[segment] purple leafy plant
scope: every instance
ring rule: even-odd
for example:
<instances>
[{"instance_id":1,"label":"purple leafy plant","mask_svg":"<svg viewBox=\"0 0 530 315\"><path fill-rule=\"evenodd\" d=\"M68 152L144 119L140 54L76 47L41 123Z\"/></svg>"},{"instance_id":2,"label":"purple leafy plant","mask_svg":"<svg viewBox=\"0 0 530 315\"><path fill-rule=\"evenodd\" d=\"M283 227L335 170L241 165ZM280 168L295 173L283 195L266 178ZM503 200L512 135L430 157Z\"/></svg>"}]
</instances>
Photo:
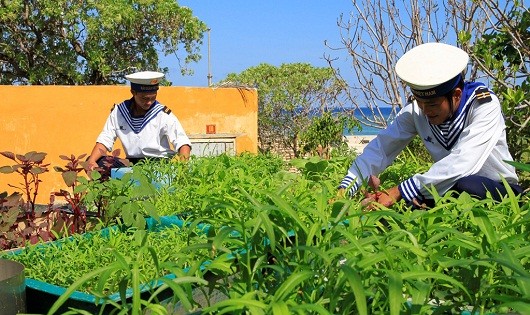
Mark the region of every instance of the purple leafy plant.
<instances>
[{"instance_id":1,"label":"purple leafy plant","mask_svg":"<svg viewBox=\"0 0 530 315\"><path fill-rule=\"evenodd\" d=\"M86 189L80 189L78 180L80 176L80 173L86 171L87 167L87 162L83 160L86 156L86 154L76 156L72 154L69 156L61 155L60 159L67 161L66 165L63 167L54 166L54 170L61 173L63 180L70 191L62 189L57 192L51 192L51 198L50 205L54 205L55 197L62 197L67 203L72 213L61 211L58 211L67 226L70 233L81 233L85 232L86 226L86 216L87 212L86 208L83 204L82 199L86 193Z\"/></svg>"},{"instance_id":2,"label":"purple leafy plant","mask_svg":"<svg viewBox=\"0 0 530 315\"><path fill-rule=\"evenodd\" d=\"M38 194L39 185L41 182L39 175L49 171L48 168L49 164L43 164L47 153L32 151L23 155L5 151L0 153L1 155L15 162L15 164L0 167L0 173L8 174L13 173L17 173L21 175L23 182L16 185L8 184L9 186L21 191L25 197L25 214L28 220L33 220L35 217L35 210L36 198Z\"/></svg>"}]
</instances>

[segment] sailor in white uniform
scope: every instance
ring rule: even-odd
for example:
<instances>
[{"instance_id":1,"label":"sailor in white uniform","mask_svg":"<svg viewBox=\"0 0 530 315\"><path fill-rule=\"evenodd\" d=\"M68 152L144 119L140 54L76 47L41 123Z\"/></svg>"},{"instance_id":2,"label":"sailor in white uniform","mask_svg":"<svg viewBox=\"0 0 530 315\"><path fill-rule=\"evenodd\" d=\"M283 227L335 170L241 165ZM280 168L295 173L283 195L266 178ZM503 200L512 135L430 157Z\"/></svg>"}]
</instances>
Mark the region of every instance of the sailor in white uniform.
<instances>
[{"instance_id":1,"label":"sailor in white uniform","mask_svg":"<svg viewBox=\"0 0 530 315\"><path fill-rule=\"evenodd\" d=\"M484 84L464 81L462 73L467 66L469 58L468 54L457 47L440 43L428 43L417 46L406 53L398 60L395 69L397 74L410 88L414 99L400 111L392 123L367 145L363 152L354 161L339 186L339 194L346 192L351 196L365 183L369 183L372 188L378 180L377 176L388 167L413 138L418 135L435 162L427 172L413 175L396 186L384 191L365 192L363 203L374 207L373 201L388 207L401 199L417 207L434 205L432 193L433 188L441 196L451 189L460 193L465 191L478 198L485 198L488 190L494 199L500 200L506 191L501 179L505 179L515 193L521 193L522 189L518 184L518 178L513 167L504 161L512 161L507 145L504 119L498 98Z\"/></svg>"},{"instance_id":2,"label":"sailor in white uniform","mask_svg":"<svg viewBox=\"0 0 530 315\"><path fill-rule=\"evenodd\" d=\"M134 163L146 158L170 158L178 154L181 159L187 160L190 155L191 143L180 122L169 108L159 103L156 99L160 81L165 77L163 73L147 71L130 74L126 76L131 85L132 98L114 106L99 136L88 160L89 169L93 169L99 166L107 176L111 168L125 166L119 160L107 157L107 152L111 151L117 138L119 138L124 148L126 157L129 161Z\"/></svg>"}]
</instances>

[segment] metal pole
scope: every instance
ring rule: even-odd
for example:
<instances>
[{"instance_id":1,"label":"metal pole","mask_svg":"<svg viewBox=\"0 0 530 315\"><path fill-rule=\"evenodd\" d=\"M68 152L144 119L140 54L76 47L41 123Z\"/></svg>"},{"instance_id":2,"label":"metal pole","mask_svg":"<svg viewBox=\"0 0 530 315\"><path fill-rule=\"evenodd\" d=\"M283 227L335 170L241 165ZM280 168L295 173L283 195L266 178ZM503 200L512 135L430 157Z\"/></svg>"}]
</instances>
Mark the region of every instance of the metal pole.
<instances>
[{"instance_id":1,"label":"metal pole","mask_svg":"<svg viewBox=\"0 0 530 315\"><path fill-rule=\"evenodd\" d=\"M206 30L208 31L208 73L207 77L208 81L208 86L211 86L212 82L211 83L212 76L211 71L210 54L210 31L211 29Z\"/></svg>"}]
</instances>

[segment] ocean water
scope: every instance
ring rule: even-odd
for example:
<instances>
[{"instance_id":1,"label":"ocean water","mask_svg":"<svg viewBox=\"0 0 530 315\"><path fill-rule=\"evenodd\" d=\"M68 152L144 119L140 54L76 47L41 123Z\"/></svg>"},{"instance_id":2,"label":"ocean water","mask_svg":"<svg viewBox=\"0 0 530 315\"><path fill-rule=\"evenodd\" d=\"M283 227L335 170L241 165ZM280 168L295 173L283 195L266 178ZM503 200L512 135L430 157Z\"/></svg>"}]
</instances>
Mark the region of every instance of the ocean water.
<instances>
[{"instance_id":1,"label":"ocean water","mask_svg":"<svg viewBox=\"0 0 530 315\"><path fill-rule=\"evenodd\" d=\"M383 129L362 124L362 130L355 128L349 132L346 128L344 131L344 136L355 135L376 135ZM364 120L362 112L368 117L371 118L372 116L370 109L366 108L362 108L360 109L355 109L355 117L361 121ZM389 123L393 118L392 107L382 107L380 109L382 114Z\"/></svg>"}]
</instances>

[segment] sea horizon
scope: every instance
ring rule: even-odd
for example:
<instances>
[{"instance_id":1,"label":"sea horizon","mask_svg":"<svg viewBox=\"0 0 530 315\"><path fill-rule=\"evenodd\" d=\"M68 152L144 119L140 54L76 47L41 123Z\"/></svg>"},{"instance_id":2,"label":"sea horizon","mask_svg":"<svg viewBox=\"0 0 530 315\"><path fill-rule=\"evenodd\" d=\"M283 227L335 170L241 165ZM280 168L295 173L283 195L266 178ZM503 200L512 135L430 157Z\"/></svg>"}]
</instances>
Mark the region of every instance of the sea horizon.
<instances>
[{"instance_id":1,"label":"sea horizon","mask_svg":"<svg viewBox=\"0 0 530 315\"><path fill-rule=\"evenodd\" d=\"M355 128L350 131L345 128L343 134L345 136L354 136L373 135L377 135L383 128L378 128L362 124L362 130ZM355 117L360 121L364 120L363 119L363 114L370 117L372 116L371 111L369 108L364 107L360 109L356 108L354 112ZM392 107L380 107L381 114L384 116L387 121L391 121L393 118Z\"/></svg>"}]
</instances>

